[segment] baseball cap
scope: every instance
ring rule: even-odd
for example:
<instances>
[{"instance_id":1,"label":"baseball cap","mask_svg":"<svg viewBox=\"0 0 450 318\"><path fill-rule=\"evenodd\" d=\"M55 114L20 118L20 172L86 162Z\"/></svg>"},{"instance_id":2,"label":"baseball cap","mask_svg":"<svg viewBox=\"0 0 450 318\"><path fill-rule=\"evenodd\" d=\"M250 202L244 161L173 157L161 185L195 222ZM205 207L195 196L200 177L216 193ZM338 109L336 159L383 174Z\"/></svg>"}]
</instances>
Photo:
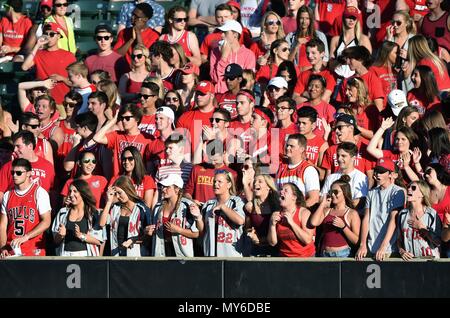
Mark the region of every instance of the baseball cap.
<instances>
[{"instance_id":1,"label":"baseball cap","mask_svg":"<svg viewBox=\"0 0 450 318\"><path fill-rule=\"evenodd\" d=\"M44 24L43 30L50 30L61 34L62 30L57 23L52 22L48 22Z\"/></svg>"},{"instance_id":2,"label":"baseball cap","mask_svg":"<svg viewBox=\"0 0 450 318\"><path fill-rule=\"evenodd\" d=\"M405 93L401 90L395 89L388 94L388 103L390 106L392 111L395 116L398 116L400 112L404 107L408 106L408 104Z\"/></svg>"},{"instance_id":3,"label":"baseball cap","mask_svg":"<svg viewBox=\"0 0 450 318\"><path fill-rule=\"evenodd\" d=\"M242 34L242 27L240 23L234 20L227 20L223 25L218 28L220 30L224 32L229 31L234 31L240 34Z\"/></svg>"},{"instance_id":4,"label":"baseball cap","mask_svg":"<svg viewBox=\"0 0 450 318\"><path fill-rule=\"evenodd\" d=\"M357 127L357 124L355 119L354 116L345 113L341 113L337 116L336 117L336 123L341 122L343 122L352 125L354 128L354 135L357 135L361 133Z\"/></svg>"},{"instance_id":5,"label":"baseball cap","mask_svg":"<svg viewBox=\"0 0 450 318\"><path fill-rule=\"evenodd\" d=\"M39 5L42 7L42 6L46 6L50 8L54 7L53 6L53 0L41 0Z\"/></svg>"},{"instance_id":6,"label":"baseball cap","mask_svg":"<svg viewBox=\"0 0 450 318\"><path fill-rule=\"evenodd\" d=\"M353 6L349 6L345 8L343 15L344 18L353 17L360 19L361 15L359 9Z\"/></svg>"},{"instance_id":7,"label":"baseball cap","mask_svg":"<svg viewBox=\"0 0 450 318\"><path fill-rule=\"evenodd\" d=\"M190 62L186 64L185 65L184 67L179 70L185 74L190 74L194 73L198 75L199 75L200 71L198 66Z\"/></svg>"},{"instance_id":8,"label":"baseball cap","mask_svg":"<svg viewBox=\"0 0 450 318\"><path fill-rule=\"evenodd\" d=\"M95 31L94 33L96 34L102 32L106 32L112 34L113 34L113 31L110 25L104 24L100 24L96 26Z\"/></svg>"},{"instance_id":9,"label":"baseball cap","mask_svg":"<svg viewBox=\"0 0 450 318\"><path fill-rule=\"evenodd\" d=\"M169 186L174 185L178 187L179 188L183 188L184 183L180 175L176 174L171 174L166 177L160 180L158 183L164 186Z\"/></svg>"},{"instance_id":10,"label":"baseball cap","mask_svg":"<svg viewBox=\"0 0 450 318\"><path fill-rule=\"evenodd\" d=\"M173 121L175 120L175 116L174 112L170 107L166 106L161 106L156 110L156 114L161 114L167 117Z\"/></svg>"},{"instance_id":11,"label":"baseball cap","mask_svg":"<svg viewBox=\"0 0 450 318\"><path fill-rule=\"evenodd\" d=\"M213 84L209 81L200 81L202 82L198 83L195 89L195 91L198 91L202 93L202 94L213 93L214 93L215 88Z\"/></svg>"},{"instance_id":12,"label":"baseball cap","mask_svg":"<svg viewBox=\"0 0 450 318\"><path fill-rule=\"evenodd\" d=\"M386 158L384 157L379 159L378 159L375 167L374 168L375 171L381 172L383 173L388 171L393 172L395 171L395 164L390 158Z\"/></svg>"},{"instance_id":13,"label":"baseball cap","mask_svg":"<svg viewBox=\"0 0 450 318\"><path fill-rule=\"evenodd\" d=\"M227 78L234 78L242 76L243 71L241 66L239 64L231 63L225 69L224 77L225 76Z\"/></svg>"},{"instance_id":14,"label":"baseball cap","mask_svg":"<svg viewBox=\"0 0 450 318\"><path fill-rule=\"evenodd\" d=\"M288 84L286 80L282 77L275 77L271 79L268 84L267 87L272 86L274 86L278 88L288 88Z\"/></svg>"},{"instance_id":15,"label":"baseball cap","mask_svg":"<svg viewBox=\"0 0 450 318\"><path fill-rule=\"evenodd\" d=\"M235 1L229 1L225 4L229 4L227 5L232 6L240 10L240 8L241 8L239 3Z\"/></svg>"}]
</instances>

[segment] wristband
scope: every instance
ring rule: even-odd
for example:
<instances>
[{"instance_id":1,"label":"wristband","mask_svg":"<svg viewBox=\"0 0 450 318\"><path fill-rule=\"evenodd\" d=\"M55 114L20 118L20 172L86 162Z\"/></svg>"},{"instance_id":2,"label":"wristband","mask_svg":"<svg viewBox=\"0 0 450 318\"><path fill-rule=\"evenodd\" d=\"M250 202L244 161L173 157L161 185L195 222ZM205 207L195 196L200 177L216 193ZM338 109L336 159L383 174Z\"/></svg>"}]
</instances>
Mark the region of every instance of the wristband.
<instances>
[{"instance_id":1,"label":"wristband","mask_svg":"<svg viewBox=\"0 0 450 318\"><path fill-rule=\"evenodd\" d=\"M80 240L83 242L86 242L86 235L85 234L81 234Z\"/></svg>"}]
</instances>

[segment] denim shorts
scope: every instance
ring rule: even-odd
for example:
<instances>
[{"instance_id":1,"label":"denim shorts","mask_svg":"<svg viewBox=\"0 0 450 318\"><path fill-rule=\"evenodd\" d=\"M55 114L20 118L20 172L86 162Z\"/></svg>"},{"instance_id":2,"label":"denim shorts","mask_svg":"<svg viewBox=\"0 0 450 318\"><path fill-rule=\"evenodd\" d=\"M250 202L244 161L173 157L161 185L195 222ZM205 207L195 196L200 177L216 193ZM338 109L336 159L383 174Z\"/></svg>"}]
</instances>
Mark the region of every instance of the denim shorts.
<instances>
[{"instance_id":1,"label":"denim shorts","mask_svg":"<svg viewBox=\"0 0 450 318\"><path fill-rule=\"evenodd\" d=\"M333 257L344 258L349 257L349 256L351 252L351 248L349 247L346 248L338 251L327 251L323 250L321 254L322 257Z\"/></svg>"}]
</instances>

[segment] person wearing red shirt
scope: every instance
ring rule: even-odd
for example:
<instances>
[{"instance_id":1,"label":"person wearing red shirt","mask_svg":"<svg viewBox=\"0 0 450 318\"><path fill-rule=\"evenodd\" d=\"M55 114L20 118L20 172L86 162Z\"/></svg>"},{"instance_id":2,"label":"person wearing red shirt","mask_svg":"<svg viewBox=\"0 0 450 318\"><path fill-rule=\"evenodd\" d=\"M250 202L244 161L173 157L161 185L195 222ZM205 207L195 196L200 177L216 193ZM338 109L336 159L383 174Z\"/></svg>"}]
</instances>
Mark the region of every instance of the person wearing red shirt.
<instances>
[{"instance_id":1,"label":"person wearing red shirt","mask_svg":"<svg viewBox=\"0 0 450 318\"><path fill-rule=\"evenodd\" d=\"M287 10L287 14L281 19L283 28L283 29L286 35L297 30L297 14L298 10L301 6L305 5L306 0L290 0L286 1Z\"/></svg>"},{"instance_id":2,"label":"person wearing red shirt","mask_svg":"<svg viewBox=\"0 0 450 318\"><path fill-rule=\"evenodd\" d=\"M314 108L309 106L301 107L297 112L297 120L299 131L307 140L306 151L306 158L313 164L314 164L319 172L320 179L323 180L325 175L325 171L321 167L323 157L325 152L329 146L327 142L319 135L314 134L315 129L318 116L317 112Z\"/></svg>"},{"instance_id":3,"label":"person wearing red shirt","mask_svg":"<svg viewBox=\"0 0 450 318\"><path fill-rule=\"evenodd\" d=\"M290 47L288 42L284 39L278 39L272 42L269 52L269 56L266 64L261 66L256 75L256 81L261 85L261 91L265 91L266 87L268 83L273 77L277 75L278 69L281 63L288 60Z\"/></svg>"},{"instance_id":4,"label":"person wearing red shirt","mask_svg":"<svg viewBox=\"0 0 450 318\"><path fill-rule=\"evenodd\" d=\"M58 156L61 162L62 162L72 148L73 146L74 136L76 133L75 129L76 125L75 119L76 115L76 109L81 106L83 100L81 95L77 92L71 91L65 97L63 104L65 108L66 116L65 120L59 121L59 126L63 133L63 141L62 145L58 149Z\"/></svg>"},{"instance_id":5,"label":"person wearing red shirt","mask_svg":"<svg viewBox=\"0 0 450 318\"><path fill-rule=\"evenodd\" d=\"M134 104L126 104L117 112L115 117L110 120L94 135L93 140L97 143L106 145L107 148L113 150L113 175L119 174L119 161L124 149L129 146L133 146L137 148L143 157L149 144L154 138L150 135L141 133L138 126L142 118L142 110ZM116 125L117 121L121 121L124 129L123 131L110 131L111 128Z\"/></svg>"},{"instance_id":6,"label":"person wearing red shirt","mask_svg":"<svg viewBox=\"0 0 450 318\"><path fill-rule=\"evenodd\" d=\"M51 163L54 164L53 156L53 152L52 147L50 143L43 135L40 130L39 118L36 114L29 112L24 112L20 118L20 126L21 130L28 131L32 132L36 139L36 144L35 151L36 155L45 159Z\"/></svg>"},{"instance_id":7,"label":"person wearing red shirt","mask_svg":"<svg viewBox=\"0 0 450 318\"><path fill-rule=\"evenodd\" d=\"M179 118L176 126L178 131L179 130L184 133L191 145L191 154L194 154L196 149L200 144L201 134L204 128L204 126L211 127L211 124L209 120L211 118L215 108L214 105L214 85L208 81L202 81L195 87L195 100L197 107L196 109L185 113Z\"/></svg>"},{"instance_id":8,"label":"person wearing red shirt","mask_svg":"<svg viewBox=\"0 0 450 318\"><path fill-rule=\"evenodd\" d=\"M191 171L190 177L185 189L185 195L187 199L193 200L193 202L200 206L215 197L213 185L214 176L218 170L224 170L231 173L235 182L237 178L237 173L228 167L224 162L225 149L223 148L223 144L217 140L211 140L206 145L208 161L194 166Z\"/></svg>"},{"instance_id":9,"label":"person wearing red shirt","mask_svg":"<svg viewBox=\"0 0 450 318\"><path fill-rule=\"evenodd\" d=\"M325 47L324 43L319 39L314 38L306 43L306 56L312 67L309 69L300 73L297 83L295 87L293 96L297 103L300 104L307 101L309 97L307 90L309 80L312 75L320 75L326 80L326 88L322 98L323 101L329 103L332 92L336 83L332 74L324 65Z\"/></svg>"},{"instance_id":10,"label":"person wearing red shirt","mask_svg":"<svg viewBox=\"0 0 450 318\"><path fill-rule=\"evenodd\" d=\"M297 109L300 109L305 106L310 106L317 110L318 116L316 124L315 134L323 137L325 133L324 125L325 123L329 124L334 120L335 108L329 104L323 101L323 96L325 92L326 88L326 81L322 76L314 74L310 76L308 83L308 93L310 100L307 102L298 105Z\"/></svg>"},{"instance_id":11,"label":"person wearing red shirt","mask_svg":"<svg viewBox=\"0 0 450 318\"><path fill-rule=\"evenodd\" d=\"M159 39L159 34L151 28L147 27L147 22L153 15L153 10L150 4L144 2L136 5L136 7L133 12L131 20L133 27L123 29L118 34L116 43L114 49L116 52L125 57L129 65L131 65L133 49L137 44L141 44L148 48Z\"/></svg>"},{"instance_id":12,"label":"person wearing red shirt","mask_svg":"<svg viewBox=\"0 0 450 318\"><path fill-rule=\"evenodd\" d=\"M312 213L306 208L302 207L304 201L304 196L294 183L285 183L280 192L280 202L281 212L276 211L272 214L267 237L268 242L272 247L278 244L280 256L287 257L313 257L315 254L315 245L314 243L315 229L310 227L308 221Z\"/></svg>"},{"instance_id":13,"label":"person wearing red shirt","mask_svg":"<svg viewBox=\"0 0 450 318\"><path fill-rule=\"evenodd\" d=\"M278 98L276 102L276 109L277 123L276 128L279 128L279 141L280 159L284 157L284 149L285 143L287 139L290 134L294 134L299 132L298 128L296 124L293 120L293 115L296 110L296 104L294 100L287 96L283 96Z\"/></svg>"},{"instance_id":14,"label":"person wearing red shirt","mask_svg":"<svg viewBox=\"0 0 450 318\"><path fill-rule=\"evenodd\" d=\"M57 150L62 144L64 140L64 135L62 130L59 126L58 122L52 121L53 115L56 111L56 105L55 100L51 97L47 95L43 95L36 98L35 103L35 107L36 113L39 119L40 126L40 130L43 136L50 141L53 141L53 147Z\"/></svg>"},{"instance_id":15,"label":"person wearing red shirt","mask_svg":"<svg viewBox=\"0 0 450 318\"><path fill-rule=\"evenodd\" d=\"M54 169L52 164L43 158L36 156L34 149L36 145L36 141L34 135L28 131L21 131L13 135L14 148L14 152L13 156L16 158L22 158L28 160L31 164L31 181L38 184L48 192L53 186L55 174ZM12 189L14 185L13 183L13 179L10 172L12 168L12 162L10 161L3 165L0 171L0 202L3 197L3 194L8 190Z\"/></svg>"},{"instance_id":16,"label":"person wearing red shirt","mask_svg":"<svg viewBox=\"0 0 450 318\"><path fill-rule=\"evenodd\" d=\"M31 181L31 174L32 168L30 162L24 159L20 158L14 160L8 172L12 179L14 186L12 190L5 193L2 201L0 221L0 259L12 254L28 256L45 256L45 242L44 231L50 227L51 221L51 212L50 199L48 193L41 187L37 184ZM13 254L10 250L14 250Z\"/></svg>"},{"instance_id":17,"label":"person wearing red shirt","mask_svg":"<svg viewBox=\"0 0 450 318\"><path fill-rule=\"evenodd\" d=\"M96 168L97 161L94 153L88 150L80 153L78 163L79 168L78 171L78 176L74 179L75 178L70 178L65 184L63 188L60 193L64 198L68 196L69 192L69 188L72 183L75 179L80 179L86 181L93 195L96 200L96 206L99 210L99 208L103 207L102 196L103 196L108 183L105 177L98 175L94 175L93 173ZM65 202L65 199L62 201Z\"/></svg>"},{"instance_id":18,"label":"person wearing red shirt","mask_svg":"<svg viewBox=\"0 0 450 318\"><path fill-rule=\"evenodd\" d=\"M440 0L430 0L426 1L426 5L429 11L419 22L419 26L420 34L422 34L426 37L434 38L440 46L444 48L448 51L450 51L450 16L449 12L444 9L444 1Z\"/></svg>"},{"instance_id":19,"label":"person wearing red shirt","mask_svg":"<svg viewBox=\"0 0 450 318\"><path fill-rule=\"evenodd\" d=\"M344 12L345 8L347 4L347 0L316 0L315 13L316 20L318 23L319 29L326 34L329 34L332 30L332 26L334 25L336 20L340 19Z\"/></svg>"},{"instance_id":20,"label":"person wearing red shirt","mask_svg":"<svg viewBox=\"0 0 450 318\"><path fill-rule=\"evenodd\" d=\"M160 87L156 83L152 82L144 82L141 87L139 96L142 107L143 112L143 116L141 121L138 127L140 131L151 135L155 135L156 131L156 117L157 103L159 103L159 99Z\"/></svg>"},{"instance_id":21,"label":"person wearing red shirt","mask_svg":"<svg viewBox=\"0 0 450 318\"><path fill-rule=\"evenodd\" d=\"M32 21L26 16L22 14L22 0L8 0L4 5L6 15L0 21L0 57L4 58L6 55L11 60L18 62L23 60L23 55L17 55L24 47L26 43L25 41L32 26Z\"/></svg>"},{"instance_id":22,"label":"person wearing red shirt","mask_svg":"<svg viewBox=\"0 0 450 318\"><path fill-rule=\"evenodd\" d=\"M236 97L236 107L238 116L230 123L230 127L232 130L232 134L236 136L241 139L243 143L243 147L244 151L248 151L249 144L251 137L251 133L250 126L251 118L255 104L255 98L252 92L248 90L243 89L239 91Z\"/></svg>"},{"instance_id":23,"label":"person wearing red shirt","mask_svg":"<svg viewBox=\"0 0 450 318\"><path fill-rule=\"evenodd\" d=\"M434 107L435 105L440 104L439 96L440 94L434 74L431 68L427 66L423 65L419 65L415 67L415 68L411 76L411 80L414 86L414 88L409 91L407 95L407 99L409 104L418 108L420 116L424 115L426 111Z\"/></svg>"},{"instance_id":24,"label":"person wearing red shirt","mask_svg":"<svg viewBox=\"0 0 450 318\"><path fill-rule=\"evenodd\" d=\"M43 80L51 78L57 81L56 85L51 89L50 94L55 100L57 104L62 104L65 95L69 92L69 88L66 84L68 75L66 68L72 63L76 62L76 59L74 55L68 51L59 49L58 45L58 41L61 36L62 29L55 23L50 22L45 24L43 28L43 35L37 41L31 52L25 59L22 65L22 70L27 71L35 65L36 67L36 79Z\"/></svg>"},{"instance_id":25,"label":"person wearing red shirt","mask_svg":"<svg viewBox=\"0 0 450 318\"><path fill-rule=\"evenodd\" d=\"M219 108L226 109L230 114L232 119L234 119L238 116L236 108L236 96L240 89L240 86L243 79L242 74L243 71L240 65L235 63L231 63L226 67L224 75L225 80L228 90L224 93L216 93L216 100Z\"/></svg>"}]
</instances>

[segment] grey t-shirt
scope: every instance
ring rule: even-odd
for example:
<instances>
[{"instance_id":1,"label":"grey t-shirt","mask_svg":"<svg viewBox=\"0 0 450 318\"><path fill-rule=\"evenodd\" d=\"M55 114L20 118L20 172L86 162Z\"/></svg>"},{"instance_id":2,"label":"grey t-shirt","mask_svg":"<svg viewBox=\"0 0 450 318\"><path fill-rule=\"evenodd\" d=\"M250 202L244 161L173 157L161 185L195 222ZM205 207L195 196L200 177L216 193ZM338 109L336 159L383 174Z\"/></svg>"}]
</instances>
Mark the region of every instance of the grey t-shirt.
<instances>
[{"instance_id":1,"label":"grey t-shirt","mask_svg":"<svg viewBox=\"0 0 450 318\"><path fill-rule=\"evenodd\" d=\"M220 4L225 3L228 1L226 0L207 0L209 1L201 0L192 0L190 5L190 9L196 9L197 11L197 16L215 16L215 8Z\"/></svg>"},{"instance_id":2,"label":"grey t-shirt","mask_svg":"<svg viewBox=\"0 0 450 318\"><path fill-rule=\"evenodd\" d=\"M384 190L378 186L368 192L365 209L370 209L368 247L370 253L375 254L379 248L386 234L390 217L390 213L394 210L399 211L403 209L405 202L405 194L403 188L402 188L394 184ZM395 231L386 250L386 253L391 253L397 251L396 241L397 237L397 232Z\"/></svg>"}]
</instances>

